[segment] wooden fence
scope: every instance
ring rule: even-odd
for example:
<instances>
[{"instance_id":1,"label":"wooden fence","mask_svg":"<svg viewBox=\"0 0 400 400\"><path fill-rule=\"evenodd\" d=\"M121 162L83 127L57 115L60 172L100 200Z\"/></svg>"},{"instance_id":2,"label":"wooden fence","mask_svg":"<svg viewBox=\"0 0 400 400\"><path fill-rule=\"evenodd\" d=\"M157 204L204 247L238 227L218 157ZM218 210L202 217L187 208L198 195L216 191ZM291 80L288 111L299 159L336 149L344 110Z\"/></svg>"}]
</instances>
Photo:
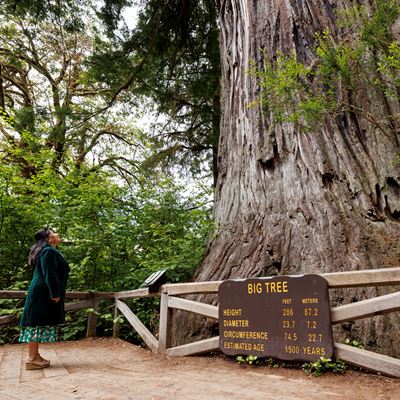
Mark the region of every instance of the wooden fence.
<instances>
[{"instance_id":1,"label":"wooden fence","mask_svg":"<svg viewBox=\"0 0 400 400\"><path fill-rule=\"evenodd\" d=\"M115 296L114 292L89 292L66 292L66 300L79 300L74 302L67 302L65 305L65 311L71 311L81 309L92 309L88 314L86 337L96 337L97 313L100 300L105 299L109 299L113 300ZM27 291L4 291L0 291L0 299L24 299L26 295ZM14 315L0 317L0 326L6 324L14 324L18 322Z\"/></svg>"},{"instance_id":2,"label":"wooden fence","mask_svg":"<svg viewBox=\"0 0 400 400\"><path fill-rule=\"evenodd\" d=\"M218 319L218 307L203 303L185 299L179 296L194 294L217 294L219 286L223 281L211 281L162 285L159 292L151 294L147 288L121 292L67 292L67 299L77 299L81 301L66 303L65 309L69 311L81 308L93 308L88 317L87 332L88 337L96 335L96 311L101 299L115 299L115 318L113 334L116 338L119 334L120 325L117 317L122 314L142 338L148 347L154 352L165 353L170 356L187 356L211 351L219 349L219 336L171 348L172 314L174 309L181 310L214 319ZM349 304L331 308L331 319L332 325L392 312L400 311L400 290L393 293ZM328 281L329 289L400 285L400 268L386 268L382 269L319 274ZM400 360L395 358L350 346L334 342L334 356L353 365L358 366L390 376L400 377ZM159 330L158 340L140 320L123 300L131 298L140 298L161 296ZM0 291L0 298L21 298L25 297L25 292L5 291ZM0 324L15 322L10 316L0 317Z\"/></svg>"}]
</instances>

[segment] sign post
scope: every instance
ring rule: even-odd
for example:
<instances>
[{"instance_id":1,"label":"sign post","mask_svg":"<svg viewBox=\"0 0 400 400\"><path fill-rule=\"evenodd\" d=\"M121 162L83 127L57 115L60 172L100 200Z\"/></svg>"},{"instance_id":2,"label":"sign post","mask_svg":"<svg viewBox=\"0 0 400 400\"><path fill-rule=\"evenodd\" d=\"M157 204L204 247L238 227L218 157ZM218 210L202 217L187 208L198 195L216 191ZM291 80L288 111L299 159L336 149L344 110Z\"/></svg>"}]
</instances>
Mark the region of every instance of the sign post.
<instances>
[{"instance_id":1,"label":"sign post","mask_svg":"<svg viewBox=\"0 0 400 400\"><path fill-rule=\"evenodd\" d=\"M322 356L328 358L333 355L333 345L327 280L318 275L311 274L298 277L285 276L224 281L219 288L219 317L220 347L221 351L228 355L255 355L259 357L271 357L283 360L308 361L316 361Z\"/></svg>"}]
</instances>

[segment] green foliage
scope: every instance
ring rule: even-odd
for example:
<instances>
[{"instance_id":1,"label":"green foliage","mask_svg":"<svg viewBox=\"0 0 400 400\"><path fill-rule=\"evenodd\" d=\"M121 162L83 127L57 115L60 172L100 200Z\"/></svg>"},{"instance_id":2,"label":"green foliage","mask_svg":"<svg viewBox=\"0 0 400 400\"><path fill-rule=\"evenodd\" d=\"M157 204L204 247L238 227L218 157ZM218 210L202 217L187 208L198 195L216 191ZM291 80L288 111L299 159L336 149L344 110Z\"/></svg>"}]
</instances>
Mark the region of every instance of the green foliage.
<instances>
[{"instance_id":1,"label":"green foliage","mask_svg":"<svg viewBox=\"0 0 400 400\"><path fill-rule=\"evenodd\" d=\"M92 6L92 0L65 0L61 1L53 0L43 0L39 1L25 0L2 0L0 7L2 12L27 19L27 18L31 18L37 21L46 21L58 23L59 21L63 21L65 29L69 31L79 31L84 29L84 19L88 7Z\"/></svg>"},{"instance_id":2,"label":"green foliage","mask_svg":"<svg viewBox=\"0 0 400 400\"><path fill-rule=\"evenodd\" d=\"M166 268L169 282L188 281L202 259L206 238L211 227L211 216L208 200L209 193L201 186L195 194L182 196L183 188L167 177L146 172L136 174L137 182L125 187L101 170L90 171L83 167L78 170L72 168L63 176L54 172L48 160L49 152L44 146L37 150L35 141L30 145L30 136L26 134L27 146L15 150L0 140L0 216L0 287L18 290L27 289L32 273L25 263L35 230L47 225L59 232L64 241L59 247L70 264L69 290L92 290L117 291L137 288L151 273L161 268ZM82 337L85 333L86 314L73 313L75 317L63 328L65 339ZM157 305L152 301L133 304L136 313L150 326L154 326L154 311ZM98 328L99 332L110 333L113 325L108 313L101 309ZM1 315L19 314L23 304L10 301L2 306ZM27 177L22 174L23 164L11 162L17 156L23 160L29 160L37 172ZM129 338L136 339L127 325L120 331ZM18 339L13 329L2 335L10 340Z\"/></svg>"},{"instance_id":3,"label":"green foliage","mask_svg":"<svg viewBox=\"0 0 400 400\"><path fill-rule=\"evenodd\" d=\"M238 356L236 357L236 361L240 364L244 364L255 365L259 364L261 361L257 356L253 355L247 355L246 357L242 356Z\"/></svg>"},{"instance_id":4,"label":"green foliage","mask_svg":"<svg viewBox=\"0 0 400 400\"><path fill-rule=\"evenodd\" d=\"M122 11L132 4L131 0L96 1L88 0L47 0L40 2L5 0L0 6L0 59L6 91L0 97L0 105L13 115L17 132L26 129L32 132L41 132L47 145L52 144L57 149L54 164L62 164L67 150L71 149L69 156L75 157L77 163L92 153L91 145L95 139L97 157L101 154L100 149L102 144L118 137L126 143L138 142L127 135L130 130L122 121L132 120L132 114L151 114L152 126L146 140L152 139L151 154L147 154L148 166L170 167L178 163L195 174L213 171L216 178L216 159L219 130L219 82L220 78L217 9L214 0L206 0L202 2L151 0L134 4L140 8L138 23L134 29L129 29L122 19ZM125 152L124 157L106 157L107 164L126 172L126 164L135 162L127 155L136 153L137 147L135 151ZM117 125L123 128L115 130Z\"/></svg>"},{"instance_id":5,"label":"green foliage","mask_svg":"<svg viewBox=\"0 0 400 400\"><path fill-rule=\"evenodd\" d=\"M205 167L208 172L217 166L211 164L216 154L219 134L219 122L220 68L217 17L217 10L214 0L208 0L195 2L186 0L180 1L149 0L141 3L137 26L132 30L117 31L113 37L106 40L98 38L94 55L89 59L90 73L93 79L105 81L118 92L121 88L128 89L136 104L141 105L151 117L151 133L152 154L148 157L147 165L154 168L158 166L169 167L177 163L194 173L201 173Z\"/></svg>"},{"instance_id":6,"label":"green foliage","mask_svg":"<svg viewBox=\"0 0 400 400\"><path fill-rule=\"evenodd\" d=\"M65 320L65 324L61 326L59 333L60 339L65 341L68 340L76 340L84 338L86 333L87 321L87 314L86 310L76 310L78 311L70 312L66 313Z\"/></svg>"},{"instance_id":7,"label":"green foliage","mask_svg":"<svg viewBox=\"0 0 400 400\"><path fill-rule=\"evenodd\" d=\"M18 321L22 314L24 299L0 299L0 316L13 316ZM17 341L19 334L20 329L15 325L12 324L0 326L0 344ZM18 290L22 285L18 284L11 289Z\"/></svg>"},{"instance_id":8,"label":"green foliage","mask_svg":"<svg viewBox=\"0 0 400 400\"><path fill-rule=\"evenodd\" d=\"M359 7L359 14L362 16L363 24L360 34L362 42L366 43L368 46L384 53L386 53L389 45L393 39L393 36L390 29L394 23L398 20L400 12L400 3L396 0L375 0L375 9L371 18L366 11L365 6L361 5Z\"/></svg>"},{"instance_id":9,"label":"green foliage","mask_svg":"<svg viewBox=\"0 0 400 400\"><path fill-rule=\"evenodd\" d=\"M94 2L87 0L46 1L40 2L5 0L0 6L0 289L27 290L32 273L25 263L35 230L51 225L65 241L59 246L71 268L68 290L118 291L137 288L152 272L165 267L169 282L188 281L202 259L207 236L212 227L209 189L200 186L188 188L178 184L164 173L146 167L172 147L170 154L186 153L185 163L193 156L198 162L194 170L201 171L201 164L216 147L219 121L219 62L215 4L211 1L199 2L183 2L189 14L182 14L177 28L175 16L182 2L144 1L138 27L133 32L121 25L121 10L130 4L129 0ZM158 102L158 112L173 119L174 134L161 138L159 130L152 135L135 128L133 114L137 113L138 103L149 98ZM84 337L87 315L85 311L68 312L62 335L66 339ZM128 303L151 329L157 329L158 300L147 299ZM102 303L98 312L98 334L111 334L114 306ZM7 300L1 303L0 315L21 315L22 301ZM0 340L17 340L17 327L1 327ZM121 335L136 341L129 324L122 323Z\"/></svg>"},{"instance_id":10,"label":"green foliage","mask_svg":"<svg viewBox=\"0 0 400 400\"><path fill-rule=\"evenodd\" d=\"M354 88L353 71L350 65L354 62L359 61L362 54L362 49L351 46L346 42L340 42L336 44L333 38L328 30L325 30L321 33L316 35L316 41L317 45L316 50L316 54L318 58L318 66L315 73L315 77L320 85L322 85L326 87L325 91L333 93L336 88L337 82L341 82L346 88Z\"/></svg>"},{"instance_id":11,"label":"green foliage","mask_svg":"<svg viewBox=\"0 0 400 400\"><path fill-rule=\"evenodd\" d=\"M266 115L272 115L275 123L281 123L290 122L303 128L313 128L316 123L320 120L322 114L332 111L334 104L332 101L332 91L314 93L310 84L309 80L312 74L312 69L297 61L295 54L288 56L278 52L276 61L273 66L265 60L262 70L258 67L253 62L249 70L249 74L256 77L261 88L261 93L259 97L251 106L260 104L263 110Z\"/></svg>"},{"instance_id":12,"label":"green foliage","mask_svg":"<svg viewBox=\"0 0 400 400\"><path fill-rule=\"evenodd\" d=\"M303 371L308 374L317 377L323 373L329 371L336 373L344 373L348 368L346 364L342 361L338 359L333 360L329 358L320 357L317 361L313 362L303 363L302 366ZM264 365L275 368L283 367L292 368L299 368L300 364L296 363L292 363L282 362L276 360L272 358L259 358L254 355L248 355L246 356L237 356L235 361L240 364L257 365L259 366Z\"/></svg>"},{"instance_id":13,"label":"green foliage","mask_svg":"<svg viewBox=\"0 0 400 400\"><path fill-rule=\"evenodd\" d=\"M249 70L250 75L256 78L261 90L259 96L251 105L260 105L266 115L270 117L273 124L292 123L298 130L311 131L324 122L326 117L331 118L345 112L352 112L369 121L384 133L393 129L393 122L399 115L388 115L386 121L377 120L366 102L361 106L354 101L353 93L358 90L373 91L381 90L389 100L399 100L400 86L400 52L399 45L391 30L394 23L400 16L400 3L395 0L374 0L374 9L367 11L362 4L338 11L339 25L346 28L341 36L335 37L326 29L315 35L315 59L311 65L306 65L298 61L295 54L287 55L277 52L276 61L270 62L265 58L261 67L253 62Z\"/></svg>"},{"instance_id":14,"label":"green foliage","mask_svg":"<svg viewBox=\"0 0 400 400\"><path fill-rule=\"evenodd\" d=\"M188 280L201 258L207 233L211 225L209 209L201 204L206 202L203 192L191 198L183 198L179 193L182 189L169 179L161 177L143 177L143 184L133 189L120 187L99 171L87 175L76 171L62 178L46 168L39 170L37 174L28 179L20 177L20 169L3 162L0 167L0 216L0 279L2 287L9 287L17 282L27 282L30 273L25 266L26 255L35 231L45 225L53 226L66 241L61 245L62 251L71 265L70 288L105 290L136 288L150 273L161 268L167 268L170 281Z\"/></svg>"},{"instance_id":15,"label":"green foliage","mask_svg":"<svg viewBox=\"0 0 400 400\"><path fill-rule=\"evenodd\" d=\"M323 372L331 371L335 373L345 373L347 369L347 365L342 361L338 359L334 360L327 358L321 357L318 361L308 363L304 363L302 367L305 372L316 377L321 376Z\"/></svg>"},{"instance_id":16,"label":"green foliage","mask_svg":"<svg viewBox=\"0 0 400 400\"><path fill-rule=\"evenodd\" d=\"M236 358L236 362L240 364L245 364L261 366L268 366L273 368L284 367L289 367L290 365L291 364L284 363L277 360L273 358L260 358L254 355L249 355L245 356L237 356Z\"/></svg>"},{"instance_id":17,"label":"green foliage","mask_svg":"<svg viewBox=\"0 0 400 400\"><path fill-rule=\"evenodd\" d=\"M384 81L381 86L387 96L395 100L399 97L398 91L400 87L400 46L398 42L394 42L389 45L388 51L382 58L378 65L377 71L381 74L382 78ZM376 83L380 84L379 79Z\"/></svg>"},{"instance_id":18,"label":"green foliage","mask_svg":"<svg viewBox=\"0 0 400 400\"><path fill-rule=\"evenodd\" d=\"M3 325L0 330L0 345L10 343L15 343L17 342L19 337L20 329L18 326L14 325Z\"/></svg>"},{"instance_id":19,"label":"green foliage","mask_svg":"<svg viewBox=\"0 0 400 400\"><path fill-rule=\"evenodd\" d=\"M356 347L360 349L364 349L364 347L361 341L356 339L346 338L344 342L344 344L350 345L351 346Z\"/></svg>"},{"instance_id":20,"label":"green foliage","mask_svg":"<svg viewBox=\"0 0 400 400\"><path fill-rule=\"evenodd\" d=\"M107 168L117 172L124 177L133 175L139 159L143 157L139 143L140 132L133 123L132 111L127 109L128 95L110 101L112 89L102 81L92 80L86 60L93 52L97 35L96 20L93 10L88 6L87 12L89 20L85 32L68 31L64 25L66 16L63 12L57 18L53 15L54 21L37 20L30 16L23 17L6 14L0 5L0 70L1 78L0 103L3 118L0 122L1 134L14 156L13 163L19 162L23 168L22 175L34 175L38 167L26 156L20 157L17 150L27 153L25 147L28 141L32 155L47 149L46 162L50 163L55 173L64 174L72 169L86 168L90 171Z\"/></svg>"}]
</instances>

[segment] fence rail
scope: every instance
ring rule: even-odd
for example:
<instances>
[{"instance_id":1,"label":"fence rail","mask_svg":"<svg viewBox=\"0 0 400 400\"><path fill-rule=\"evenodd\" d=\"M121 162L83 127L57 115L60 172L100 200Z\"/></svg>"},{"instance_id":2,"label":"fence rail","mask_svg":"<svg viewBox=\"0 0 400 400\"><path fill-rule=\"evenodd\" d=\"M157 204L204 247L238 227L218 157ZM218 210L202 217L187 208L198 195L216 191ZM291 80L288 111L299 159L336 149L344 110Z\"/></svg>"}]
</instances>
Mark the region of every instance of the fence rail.
<instances>
[{"instance_id":1,"label":"fence rail","mask_svg":"<svg viewBox=\"0 0 400 400\"><path fill-rule=\"evenodd\" d=\"M97 313L100 300L111 299L115 299L115 292L95 292L91 291L83 292L75 292L71 291L66 293L66 299L71 300L78 300L80 301L65 302L65 311L74 311L80 309L92 309L88 314L86 337L96 337ZM27 291L18 291L0 290L0 299L23 299L26 297ZM0 317L0 325L11 324L15 324L19 322L14 315L9 315Z\"/></svg>"},{"instance_id":2,"label":"fence rail","mask_svg":"<svg viewBox=\"0 0 400 400\"><path fill-rule=\"evenodd\" d=\"M171 339L173 310L181 310L214 319L218 319L218 306L203 303L186 299L178 296L193 294L217 294L222 281L211 281L209 282L200 282L169 284L162 285L159 292L151 293L145 288L119 292L67 292L66 299L80 300L75 302L66 302L65 307L66 312L89 307L93 310L88 314L87 337L96 336L97 311L100 300L113 299L115 303L113 336L118 337L120 328L119 315L123 315L153 352L165 353L170 356L187 356L211 351L219 349L219 336L171 348ZM340 272L319 274L326 279L330 289L339 288L351 288L375 286L393 286L400 285L400 268L383 268L381 269ZM400 291L349 304L331 308L331 319L332 325L400 310ZM346 362L391 376L400 377L400 360L395 358L356 348L338 343L334 343L334 355ZM159 328L159 339L146 327L122 299L154 297L161 297ZM26 295L26 291L0 291L0 299L23 299ZM16 322L14 316L2 316L0 320L0 325Z\"/></svg>"}]
</instances>

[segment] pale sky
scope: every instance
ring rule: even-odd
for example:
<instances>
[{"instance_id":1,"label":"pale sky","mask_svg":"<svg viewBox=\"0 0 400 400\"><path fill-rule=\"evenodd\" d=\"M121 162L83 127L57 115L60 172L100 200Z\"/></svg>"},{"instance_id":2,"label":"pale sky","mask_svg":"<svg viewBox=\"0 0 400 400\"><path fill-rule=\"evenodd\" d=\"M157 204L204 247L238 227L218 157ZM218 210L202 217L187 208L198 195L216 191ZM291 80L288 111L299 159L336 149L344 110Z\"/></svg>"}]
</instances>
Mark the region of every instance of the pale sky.
<instances>
[{"instance_id":1,"label":"pale sky","mask_svg":"<svg viewBox=\"0 0 400 400\"><path fill-rule=\"evenodd\" d=\"M133 29L136 25L137 21L137 16L139 9L139 8L135 6L125 8L122 12L122 15L129 29Z\"/></svg>"}]
</instances>

